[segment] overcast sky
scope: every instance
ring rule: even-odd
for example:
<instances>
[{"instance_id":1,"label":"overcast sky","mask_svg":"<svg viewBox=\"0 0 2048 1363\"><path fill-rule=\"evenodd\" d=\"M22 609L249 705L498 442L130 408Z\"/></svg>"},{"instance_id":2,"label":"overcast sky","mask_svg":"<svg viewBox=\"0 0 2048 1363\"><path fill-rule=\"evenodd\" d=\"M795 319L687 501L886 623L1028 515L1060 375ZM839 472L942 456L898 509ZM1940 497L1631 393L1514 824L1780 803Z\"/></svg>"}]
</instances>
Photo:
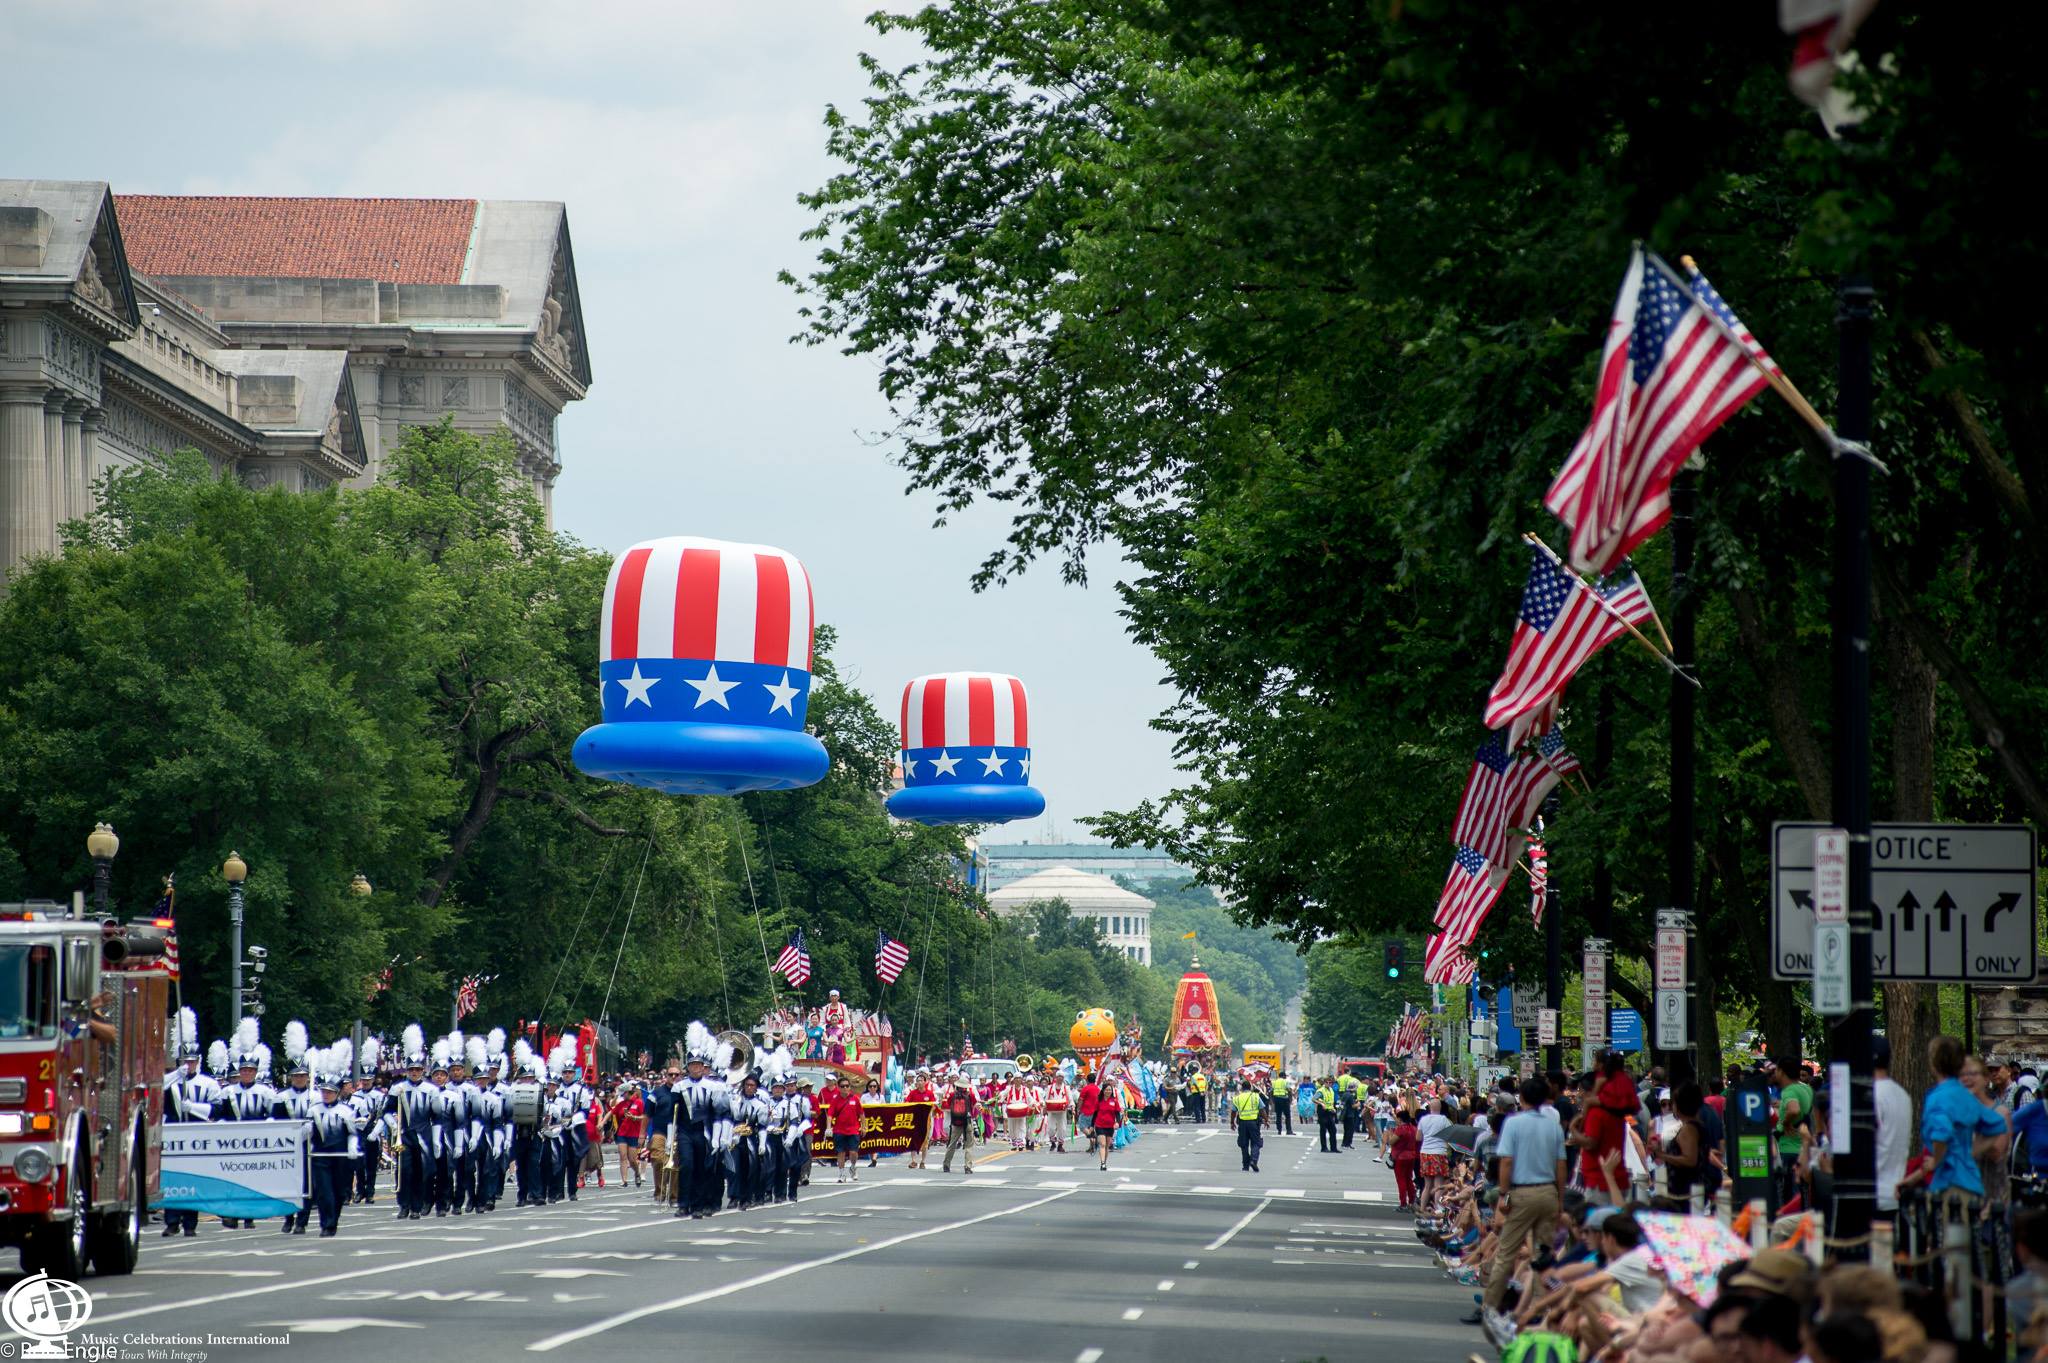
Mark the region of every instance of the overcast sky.
<instances>
[{"instance_id":1,"label":"overcast sky","mask_svg":"<svg viewBox=\"0 0 2048 1363\"><path fill-rule=\"evenodd\" d=\"M904 680L928 670L979 669L1016 673L1031 687L1035 782L1048 798L1047 816L991 833L997 841L1078 835L1077 818L1162 793L1173 780L1169 744L1146 723L1170 701L1156 660L1124 637L1105 559L1088 591L1063 586L1051 569L977 596L967 577L1005 529L1000 514L970 514L941 531L875 439L887 421L867 362L790 344L796 302L774 273L809 261L797 196L830 174L820 117L828 103L855 107L865 91L857 54L886 51L862 20L875 0L670 0L585 6L361 0L339 5L203 0L161 5L68 0L62 5L6 5L12 131L0 175L110 181L117 191L552 199L566 202L595 377L589 396L562 418L557 527L612 552L654 535L695 534L780 545L802 557L814 580L820 619L839 629L841 666L894 716Z\"/></svg>"}]
</instances>

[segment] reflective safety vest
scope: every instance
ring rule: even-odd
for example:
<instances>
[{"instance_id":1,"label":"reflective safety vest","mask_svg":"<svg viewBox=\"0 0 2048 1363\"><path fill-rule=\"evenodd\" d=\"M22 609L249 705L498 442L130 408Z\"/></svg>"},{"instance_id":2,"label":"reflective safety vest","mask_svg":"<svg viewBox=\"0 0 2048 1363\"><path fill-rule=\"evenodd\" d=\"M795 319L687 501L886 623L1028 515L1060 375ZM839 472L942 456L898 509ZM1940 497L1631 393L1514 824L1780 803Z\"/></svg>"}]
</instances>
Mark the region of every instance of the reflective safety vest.
<instances>
[{"instance_id":1,"label":"reflective safety vest","mask_svg":"<svg viewBox=\"0 0 2048 1363\"><path fill-rule=\"evenodd\" d=\"M1249 1089L1236 1094L1231 1100L1235 1116L1241 1120L1257 1120L1261 1117L1262 1104L1259 1095Z\"/></svg>"}]
</instances>

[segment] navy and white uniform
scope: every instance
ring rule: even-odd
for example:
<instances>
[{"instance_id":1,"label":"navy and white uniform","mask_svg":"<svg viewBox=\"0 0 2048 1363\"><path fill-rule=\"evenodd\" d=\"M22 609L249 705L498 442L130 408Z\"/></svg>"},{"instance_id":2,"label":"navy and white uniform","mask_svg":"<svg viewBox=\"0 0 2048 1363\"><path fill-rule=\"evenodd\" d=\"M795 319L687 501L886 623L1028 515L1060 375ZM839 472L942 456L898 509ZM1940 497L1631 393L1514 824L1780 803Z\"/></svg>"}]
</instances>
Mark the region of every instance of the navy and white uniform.
<instances>
[{"instance_id":1,"label":"navy and white uniform","mask_svg":"<svg viewBox=\"0 0 2048 1363\"><path fill-rule=\"evenodd\" d=\"M348 1198L360 1158L358 1134L362 1120L353 1104L342 1101L318 1104L310 1113L311 1200L319 1215L320 1236L329 1237L337 1234L341 1207Z\"/></svg>"},{"instance_id":2,"label":"navy and white uniform","mask_svg":"<svg viewBox=\"0 0 2048 1363\"><path fill-rule=\"evenodd\" d=\"M186 1122L201 1122L212 1120L214 1107L221 1095L221 1087L216 1080L193 1067L181 1066L165 1076L162 1113L165 1123ZM187 1237L196 1235L198 1216L197 1211L168 1209L164 1213L164 1236L171 1236L182 1230Z\"/></svg>"}]
</instances>

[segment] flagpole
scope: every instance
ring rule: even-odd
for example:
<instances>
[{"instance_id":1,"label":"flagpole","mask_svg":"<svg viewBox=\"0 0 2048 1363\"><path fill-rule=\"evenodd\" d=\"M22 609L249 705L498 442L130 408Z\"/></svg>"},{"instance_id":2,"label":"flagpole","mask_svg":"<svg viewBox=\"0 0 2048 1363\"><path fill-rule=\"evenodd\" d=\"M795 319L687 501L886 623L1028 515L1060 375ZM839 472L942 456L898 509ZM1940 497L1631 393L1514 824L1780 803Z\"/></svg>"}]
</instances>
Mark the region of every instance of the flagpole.
<instances>
[{"instance_id":1,"label":"flagpole","mask_svg":"<svg viewBox=\"0 0 2048 1363\"><path fill-rule=\"evenodd\" d=\"M1653 643L1594 588L1565 563L1546 542L1534 534L1525 532L1523 539L1546 555L1552 563L1570 575L1582 590L1589 592L1599 607L1611 615L1630 635L1647 649L1672 672L1684 678L1697 688L1700 684ZM1653 619L1656 610L1652 604Z\"/></svg>"}]
</instances>

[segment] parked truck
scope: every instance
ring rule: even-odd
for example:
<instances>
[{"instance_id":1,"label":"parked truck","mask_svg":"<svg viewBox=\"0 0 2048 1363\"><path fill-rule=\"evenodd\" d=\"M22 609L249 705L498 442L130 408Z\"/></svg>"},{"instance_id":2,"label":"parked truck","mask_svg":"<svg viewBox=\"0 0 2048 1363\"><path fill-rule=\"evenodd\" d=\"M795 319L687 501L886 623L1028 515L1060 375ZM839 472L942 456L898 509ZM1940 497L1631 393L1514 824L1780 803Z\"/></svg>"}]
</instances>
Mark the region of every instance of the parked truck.
<instances>
[{"instance_id":1,"label":"parked truck","mask_svg":"<svg viewBox=\"0 0 2048 1363\"><path fill-rule=\"evenodd\" d=\"M136 1268L147 1209L157 1189L163 1083L169 1059L170 977L176 946L168 920L89 921L74 907L46 904L0 906L0 1244L20 1247L24 1270L77 1280L89 1265L101 1274L128 1274Z\"/></svg>"}]
</instances>

